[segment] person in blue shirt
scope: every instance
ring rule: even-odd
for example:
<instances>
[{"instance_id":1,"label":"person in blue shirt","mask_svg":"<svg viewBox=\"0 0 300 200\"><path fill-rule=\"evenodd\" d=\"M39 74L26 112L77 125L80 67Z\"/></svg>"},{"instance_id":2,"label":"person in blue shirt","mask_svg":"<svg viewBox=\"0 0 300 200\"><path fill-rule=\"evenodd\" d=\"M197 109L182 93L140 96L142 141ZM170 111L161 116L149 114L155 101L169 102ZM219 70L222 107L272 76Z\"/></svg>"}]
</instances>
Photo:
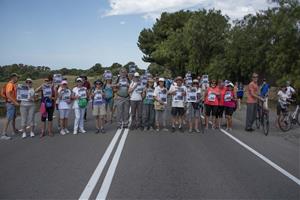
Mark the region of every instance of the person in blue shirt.
<instances>
[{"instance_id":1,"label":"person in blue shirt","mask_svg":"<svg viewBox=\"0 0 300 200\"><path fill-rule=\"evenodd\" d=\"M267 83L266 79L263 79L263 83L260 90L260 96L264 98L268 97L269 93L270 85Z\"/></svg>"}]
</instances>

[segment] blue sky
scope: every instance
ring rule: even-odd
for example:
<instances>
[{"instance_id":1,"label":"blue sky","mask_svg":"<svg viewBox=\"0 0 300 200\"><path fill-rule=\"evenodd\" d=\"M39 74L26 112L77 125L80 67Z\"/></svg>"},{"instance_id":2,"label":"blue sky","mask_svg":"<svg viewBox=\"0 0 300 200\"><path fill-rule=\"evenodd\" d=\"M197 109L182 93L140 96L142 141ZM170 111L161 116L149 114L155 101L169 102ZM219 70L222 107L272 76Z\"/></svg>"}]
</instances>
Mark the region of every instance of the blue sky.
<instances>
[{"instance_id":1,"label":"blue sky","mask_svg":"<svg viewBox=\"0 0 300 200\"><path fill-rule=\"evenodd\" d=\"M115 62L125 64L130 61L134 61L142 68L146 68L149 64L142 61L142 55L137 46L137 42L140 31L144 28L150 28L162 11L173 12L182 9L217 8L232 18L239 18L248 13L254 13L259 10L267 8L270 4L263 0L161 0L0 0L0 65L19 63L48 66L54 69L65 67L89 68L96 63L100 63L105 66L109 66Z\"/></svg>"}]
</instances>

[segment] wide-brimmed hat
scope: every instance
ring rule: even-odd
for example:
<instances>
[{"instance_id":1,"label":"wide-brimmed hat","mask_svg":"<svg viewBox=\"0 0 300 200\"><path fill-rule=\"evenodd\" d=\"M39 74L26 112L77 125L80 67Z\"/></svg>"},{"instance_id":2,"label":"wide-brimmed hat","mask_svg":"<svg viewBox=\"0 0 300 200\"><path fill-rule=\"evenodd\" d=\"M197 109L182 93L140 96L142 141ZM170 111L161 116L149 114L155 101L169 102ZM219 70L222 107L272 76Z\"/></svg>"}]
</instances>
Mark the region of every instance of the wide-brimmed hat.
<instances>
[{"instance_id":1,"label":"wide-brimmed hat","mask_svg":"<svg viewBox=\"0 0 300 200\"><path fill-rule=\"evenodd\" d=\"M181 76L177 76L179 77L176 77L175 81L183 81L183 78Z\"/></svg>"}]
</instances>

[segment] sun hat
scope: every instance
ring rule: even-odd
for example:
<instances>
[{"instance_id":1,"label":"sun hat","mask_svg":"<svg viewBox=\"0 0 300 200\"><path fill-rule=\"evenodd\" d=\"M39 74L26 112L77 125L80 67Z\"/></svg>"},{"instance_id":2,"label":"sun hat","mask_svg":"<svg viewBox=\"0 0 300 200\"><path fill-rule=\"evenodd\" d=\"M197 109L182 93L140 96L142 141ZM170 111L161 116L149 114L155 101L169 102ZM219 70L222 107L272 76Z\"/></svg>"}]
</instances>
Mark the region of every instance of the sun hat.
<instances>
[{"instance_id":1,"label":"sun hat","mask_svg":"<svg viewBox=\"0 0 300 200\"><path fill-rule=\"evenodd\" d=\"M163 78L159 78L158 82L159 81L160 82L164 82L166 80Z\"/></svg>"}]
</instances>

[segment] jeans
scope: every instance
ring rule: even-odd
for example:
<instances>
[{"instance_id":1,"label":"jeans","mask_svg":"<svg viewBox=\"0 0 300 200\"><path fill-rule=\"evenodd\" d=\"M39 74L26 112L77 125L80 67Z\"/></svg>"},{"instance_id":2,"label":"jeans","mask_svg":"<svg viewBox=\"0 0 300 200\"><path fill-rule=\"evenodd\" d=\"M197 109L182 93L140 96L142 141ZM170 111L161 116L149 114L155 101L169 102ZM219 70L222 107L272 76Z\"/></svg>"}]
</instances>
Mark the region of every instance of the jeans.
<instances>
[{"instance_id":1,"label":"jeans","mask_svg":"<svg viewBox=\"0 0 300 200\"><path fill-rule=\"evenodd\" d=\"M155 114L154 105L152 104L143 104L143 126L146 127L154 127Z\"/></svg>"}]
</instances>

